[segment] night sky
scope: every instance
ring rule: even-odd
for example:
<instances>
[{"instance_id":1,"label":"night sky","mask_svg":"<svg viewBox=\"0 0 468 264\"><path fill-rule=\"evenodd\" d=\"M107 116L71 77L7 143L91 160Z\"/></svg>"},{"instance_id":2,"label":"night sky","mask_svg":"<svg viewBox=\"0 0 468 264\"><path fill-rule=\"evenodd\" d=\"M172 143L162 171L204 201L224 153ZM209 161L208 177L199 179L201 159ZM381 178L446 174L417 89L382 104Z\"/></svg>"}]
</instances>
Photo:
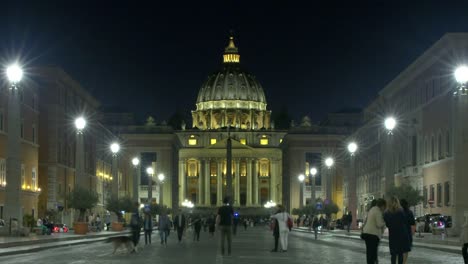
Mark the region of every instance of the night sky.
<instances>
[{"instance_id":1,"label":"night sky","mask_svg":"<svg viewBox=\"0 0 468 264\"><path fill-rule=\"evenodd\" d=\"M143 117L151 113L159 121L167 119L178 109L190 117L190 110L194 110L198 90L209 74L220 68L223 51L232 28L241 57L241 64L259 80L265 91L269 110L275 112L285 106L296 120L307 114L316 122L323 119L327 113L346 107L365 107L384 86L420 55L446 32L468 31L468 1L401 1L349 1L336 2L328 1L155 1L151 4L129 4L132 0L120 5L118 1L63 1L55 3L36 1L29 3L18 1L3 2L0 15L0 59L3 64L18 57L28 67L46 64L59 65L106 106L120 106Z\"/></svg>"}]
</instances>

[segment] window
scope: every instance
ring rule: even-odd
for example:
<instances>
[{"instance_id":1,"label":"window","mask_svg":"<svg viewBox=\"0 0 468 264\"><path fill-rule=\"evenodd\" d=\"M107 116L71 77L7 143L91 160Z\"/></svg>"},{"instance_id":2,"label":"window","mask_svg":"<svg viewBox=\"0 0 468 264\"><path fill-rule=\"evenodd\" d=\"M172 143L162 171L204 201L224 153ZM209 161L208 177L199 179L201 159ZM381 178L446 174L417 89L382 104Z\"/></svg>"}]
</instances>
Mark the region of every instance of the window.
<instances>
[{"instance_id":1,"label":"window","mask_svg":"<svg viewBox=\"0 0 468 264\"><path fill-rule=\"evenodd\" d=\"M430 189L429 200L433 202L434 202L435 194L435 189L434 185L430 185Z\"/></svg>"},{"instance_id":2,"label":"window","mask_svg":"<svg viewBox=\"0 0 468 264\"><path fill-rule=\"evenodd\" d=\"M439 182L439 184L437 184L437 206L440 207L442 206L442 186Z\"/></svg>"},{"instance_id":3,"label":"window","mask_svg":"<svg viewBox=\"0 0 468 264\"><path fill-rule=\"evenodd\" d=\"M188 141L188 144L191 146L197 145L197 140L194 135L191 135Z\"/></svg>"},{"instance_id":4,"label":"window","mask_svg":"<svg viewBox=\"0 0 468 264\"><path fill-rule=\"evenodd\" d=\"M445 182L444 187L444 196L445 206L450 206L450 184L447 180L447 182Z\"/></svg>"},{"instance_id":5,"label":"window","mask_svg":"<svg viewBox=\"0 0 468 264\"><path fill-rule=\"evenodd\" d=\"M36 169L34 168L32 169L31 180L31 188L32 190L36 190L37 188L37 180Z\"/></svg>"},{"instance_id":6,"label":"window","mask_svg":"<svg viewBox=\"0 0 468 264\"><path fill-rule=\"evenodd\" d=\"M435 161L435 140L433 135L431 138L431 160L429 161Z\"/></svg>"},{"instance_id":7,"label":"window","mask_svg":"<svg viewBox=\"0 0 468 264\"><path fill-rule=\"evenodd\" d=\"M4 159L0 159L0 184L1 186L5 186L6 184L6 160Z\"/></svg>"},{"instance_id":8,"label":"window","mask_svg":"<svg viewBox=\"0 0 468 264\"><path fill-rule=\"evenodd\" d=\"M245 138L241 138L240 141L240 143L246 145L246 139Z\"/></svg>"},{"instance_id":9,"label":"window","mask_svg":"<svg viewBox=\"0 0 468 264\"><path fill-rule=\"evenodd\" d=\"M211 138L210 141L211 146L212 145L217 143L217 139L215 138Z\"/></svg>"},{"instance_id":10,"label":"window","mask_svg":"<svg viewBox=\"0 0 468 264\"><path fill-rule=\"evenodd\" d=\"M263 135L261 139L260 140L260 145L268 145L268 137L267 139L266 135Z\"/></svg>"},{"instance_id":11,"label":"window","mask_svg":"<svg viewBox=\"0 0 468 264\"><path fill-rule=\"evenodd\" d=\"M24 190L26 187L25 172L25 167L23 163L21 166L21 183Z\"/></svg>"},{"instance_id":12,"label":"window","mask_svg":"<svg viewBox=\"0 0 468 264\"><path fill-rule=\"evenodd\" d=\"M438 159L442 159L443 157L443 149L442 138L442 134L439 134L438 137Z\"/></svg>"},{"instance_id":13,"label":"window","mask_svg":"<svg viewBox=\"0 0 468 264\"><path fill-rule=\"evenodd\" d=\"M427 206L428 196L428 191L426 186L424 186L423 189L423 205L426 209Z\"/></svg>"}]
</instances>

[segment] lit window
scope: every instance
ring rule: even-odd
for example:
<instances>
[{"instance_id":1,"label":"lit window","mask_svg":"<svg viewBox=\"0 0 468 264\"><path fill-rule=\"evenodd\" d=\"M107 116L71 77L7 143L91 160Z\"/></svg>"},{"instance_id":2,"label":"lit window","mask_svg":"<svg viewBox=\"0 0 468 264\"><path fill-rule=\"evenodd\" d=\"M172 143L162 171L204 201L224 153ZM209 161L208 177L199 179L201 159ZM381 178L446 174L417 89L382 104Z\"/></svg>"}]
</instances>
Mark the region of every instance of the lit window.
<instances>
[{"instance_id":1,"label":"lit window","mask_svg":"<svg viewBox=\"0 0 468 264\"><path fill-rule=\"evenodd\" d=\"M37 181L36 170L34 167L32 170L31 185L31 187L34 191L37 187Z\"/></svg>"},{"instance_id":2,"label":"lit window","mask_svg":"<svg viewBox=\"0 0 468 264\"><path fill-rule=\"evenodd\" d=\"M264 134L260 140L260 145L268 145L268 139Z\"/></svg>"},{"instance_id":3,"label":"lit window","mask_svg":"<svg viewBox=\"0 0 468 264\"><path fill-rule=\"evenodd\" d=\"M245 138L241 138L240 141L240 143L246 145L246 139Z\"/></svg>"},{"instance_id":4,"label":"lit window","mask_svg":"<svg viewBox=\"0 0 468 264\"><path fill-rule=\"evenodd\" d=\"M212 145L217 143L217 139L215 138L211 138L210 141L211 146Z\"/></svg>"},{"instance_id":5,"label":"lit window","mask_svg":"<svg viewBox=\"0 0 468 264\"><path fill-rule=\"evenodd\" d=\"M197 140L194 135L191 135L188 141L188 144L192 146L197 145Z\"/></svg>"},{"instance_id":6,"label":"lit window","mask_svg":"<svg viewBox=\"0 0 468 264\"><path fill-rule=\"evenodd\" d=\"M281 143L282 143L283 139L282 138L278 141Z\"/></svg>"}]
</instances>

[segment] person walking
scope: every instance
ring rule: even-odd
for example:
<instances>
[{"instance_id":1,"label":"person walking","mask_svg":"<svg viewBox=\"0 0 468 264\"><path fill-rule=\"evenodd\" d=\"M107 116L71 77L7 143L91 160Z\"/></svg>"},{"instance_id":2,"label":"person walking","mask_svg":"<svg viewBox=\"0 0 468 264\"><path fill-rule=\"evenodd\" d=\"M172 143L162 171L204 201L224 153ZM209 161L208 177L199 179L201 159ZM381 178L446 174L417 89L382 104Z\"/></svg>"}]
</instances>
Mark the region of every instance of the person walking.
<instances>
[{"instance_id":1,"label":"person walking","mask_svg":"<svg viewBox=\"0 0 468 264\"><path fill-rule=\"evenodd\" d=\"M349 210L348 213L346 216L347 228L347 232L350 233L350 229L352 224L353 219L351 210L350 212Z\"/></svg>"},{"instance_id":2,"label":"person walking","mask_svg":"<svg viewBox=\"0 0 468 264\"><path fill-rule=\"evenodd\" d=\"M98 213L95 220L96 226L96 231L99 232L102 230L101 225L101 219L99 214Z\"/></svg>"},{"instance_id":3,"label":"person walking","mask_svg":"<svg viewBox=\"0 0 468 264\"><path fill-rule=\"evenodd\" d=\"M314 232L315 240L317 240L318 236L318 232L319 222L318 218L315 216L314 215L312 223L312 227Z\"/></svg>"},{"instance_id":4,"label":"person walking","mask_svg":"<svg viewBox=\"0 0 468 264\"><path fill-rule=\"evenodd\" d=\"M132 252L133 253L137 251L136 249L140 238L140 234L141 226L139 212L139 204L137 201L134 205L133 214L132 212L130 223L131 231L132 235L132 239L134 246L134 248Z\"/></svg>"},{"instance_id":5,"label":"person walking","mask_svg":"<svg viewBox=\"0 0 468 264\"><path fill-rule=\"evenodd\" d=\"M199 241L200 237L200 233L202 226L202 221L200 217L198 217L194 219L192 223L194 230L193 242L194 241Z\"/></svg>"},{"instance_id":6,"label":"person walking","mask_svg":"<svg viewBox=\"0 0 468 264\"><path fill-rule=\"evenodd\" d=\"M169 235L171 224L170 220L165 210L163 210L160 215L159 217L159 221L158 226L160 236L161 244L167 246L167 238Z\"/></svg>"},{"instance_id":7,"label":"person walking","mask_svg":"<svg viewBox=\"0 0 468 264\"><path fill-rule=\"evenodd\" d=\"M288 218L289 220L290 218L292 222L292 219L290 215L286 212L284 206L278 204L277 209L278 207L278 212L270 217L278 220L279 232L280 243L282 248L282 252L287 252L288 244L288 236L290 231L287 225Z\"/></svg>"},{"instance_id":8,"label":"person walking","mask_svg":"<svg viewBox=\"0 0 468 264\"><path fill-rule=\"evenodd\" d=\"M385 227L385 223L383 218L383 214L385 210L386 206L386 201L383 199L378 199L377 201L373 202L374 206L372 206L368 212L362 231L361 238L365 241L366 247L366 254L367 264L373 264L378 263L378 246Z\"/></svg>"},{"instance_id":9,"label":"person walking","mask_svg":"<svg viewBox=\"0 0 468 264\"><path fill-rule=\"evenodd\" d=\"M249 226L248 219L246 218L244 218L243 223L245 232L247 230L248 224Z\"/></svg>"},{"instance_id":10,"label":"person walking","mask_svg":"<svg viewBox=\"0 0 468 264\"><path fill-rule=\"evenodd\" d=\"M463 226L460 237L460 241L462 245L462 254L464 261L465 264L468 264L468 227L468 223L465 223Z\"/></svg>"},{"instance_id":11,"label":"person walking","mask_svg":"<svg viewBox=\"0 0 468 264\"><path fill-rule=\"evenodd\" d=\"M107 211L105 217L106 230L109 231L110 231L110 226L111 222L110 220L111 216L110 218L110 213L111 212Z\"/></svg>"},{"instance_id":12,"label":"person walking","mask_svg":"<svg viewBox=\"0 0 468 264\"><path fill-rule=\"evenodd\" d=\"M389 245L391 257L391 263L396 264L398 259L398 264L403 264L403 255L410 251L410 240L408 232L408 224L406 216L403 210L397 197L394 196L389 199L387 210L384 214L384 219L385 223L388 228L389 232Z\"/></svg>"},{"instance_id":13,"label":"person walking","mask_svg":"<svg viewBox=\"0 0 468 264\"><path fill-rule=\"evenodd\" d=\"M210 237L214 237L215 227L215 218L212 216L210 216L207 220L208 230L209 228L209 234L212 236Z\"/></svg>"},{"instance_id":14,"label":"person walking","mask_svg":"<svg viewBox=\"0 0 468 264\"><path fill-rule=\"evenodd\" d=\"M416 229L416 225L415 218L413 212L409 209L409 205L406 199L402 199L401 198L400 203L405 214L407 221L407 230L410 242L410 250L412 249L413 237L415 233ZM406 264L409 253L410 252L406 252L403 256L403 263Z\"/></svg>"},{"instance_id":15,"label":"person walking","mask_svg":"<svg viewBox=\"0 0 468 264\"><path fill-rule=\"evenodd\" d=\"M184 214L183 215L182 210L179 210L179 212L174 219L174 228L176 232L177 230L178 240L180 244L182 241L183 233L185 229L186 223L186 218Z\"/></svg>"},{"instance_id":16,"label":"person walking","mask_svg":"<svg viewBox=\"0 0 468 264\"><path fill-rule=\"evenodd\" d=\"M271 250L271 252L278 252L278 245L280 234L278 220L275 218L273 218L271 219L272 223L272 228L274 239L274 249ZM275 212L278 213L279 211Z\"/></svg>"},{"instance_id":17,"label":"person walking","mask_svg":"<svg viewBox=\"0 0 468 264\"><path fill-rule=\"evenodd\" d=\"M219 207L216 220L216 224L218 225L220 231L221 247L221 253L224 257L225 251L225 240L227 240L227 245L228 247L227 252L229 256L231 255L232 233L232 223L233 219L234 211L230 203L230 198L226 196L223 200L223 206Z\"/></svg>"},{"instance_id":18,"label":"person walking","mask_svg":"<svg viewBox=\"0 0 468 264\"><path fill-rule=\"evenodd\" d=\"M143 224L145 239L145 245L151 244L151 238L153 227L153 225L150 213L145 211Z\"/></svg>"}]
</instances>

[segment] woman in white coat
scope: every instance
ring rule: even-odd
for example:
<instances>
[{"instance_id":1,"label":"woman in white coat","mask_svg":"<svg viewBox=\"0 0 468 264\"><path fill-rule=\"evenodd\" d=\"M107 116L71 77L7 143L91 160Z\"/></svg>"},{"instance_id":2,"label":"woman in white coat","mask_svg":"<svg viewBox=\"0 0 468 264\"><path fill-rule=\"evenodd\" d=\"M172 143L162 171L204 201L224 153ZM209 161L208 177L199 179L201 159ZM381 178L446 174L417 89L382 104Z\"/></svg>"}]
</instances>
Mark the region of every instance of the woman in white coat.
<instances>
[{"instance_id":1,"label":"woman in white coat","mask_svg":"<svg viewBox=\"0 0 468 264\"><path fill-rule=\"evenodd\" d=\"M286 212L284 206L280 205L278 205L278 213L275 214L270 217L273 218L277 219L279 228L279 237L280 243L282 250L282 252L287 252L288 244L288 239L289 231L290 231L287 224L288 219L292 219L290 215Z\"/></svg>"}]
</instances>

